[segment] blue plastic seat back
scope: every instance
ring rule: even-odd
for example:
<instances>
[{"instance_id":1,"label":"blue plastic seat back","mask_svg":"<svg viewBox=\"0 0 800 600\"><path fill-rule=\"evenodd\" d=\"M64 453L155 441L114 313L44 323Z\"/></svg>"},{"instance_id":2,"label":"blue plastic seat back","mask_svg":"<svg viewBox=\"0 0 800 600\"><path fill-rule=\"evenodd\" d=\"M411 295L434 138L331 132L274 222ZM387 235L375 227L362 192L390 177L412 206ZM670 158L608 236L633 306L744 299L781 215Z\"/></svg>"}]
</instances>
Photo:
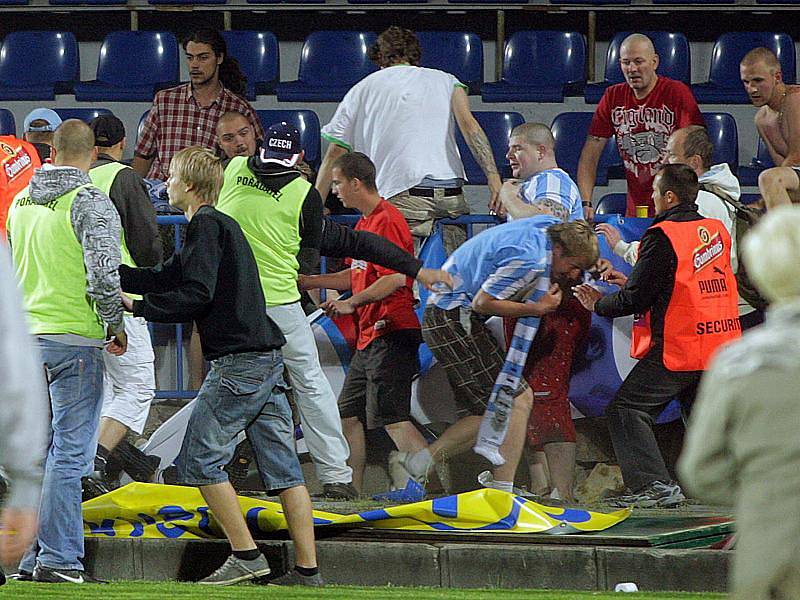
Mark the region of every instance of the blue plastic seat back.
<instances>
[{"instance_id":1,"label":"blue plastic seat back","mask_svg":"<svg viewBox=\"0 0 800 600\"><path fill-rule=\"evenodd\" d=\"M626 5L631 3L631 0L550 0L551 4L577 4L600 5Z\"/></svg>"},{"instance_id":2,"label":"blue plastic seat back","mask_svg":"<svg viewBox=\"0 0 800 600\"><path fill-rule=\"evenodd\" d=\"M248 88L252 88L255 93L272 93L275 85L279 78L279 55L277 39L272 32L264 31L224 31L222 34L226 42L228 53L239 62L242 72L246 75L248 82Z\"/></svg>"},{"instance_id":3,"label":"blue plastic seat back","mask_svg":"<svg viewBox=\"0 0 800 600\"><path fill-rule=\"evenodd\" d=\"M772 158L763 140L759 136L756 156L752 157L750 164L740 165L737 172L737 176L742 186L754 186L758 185L758 178L761 172L767 169L775 166Z\"/></svg>"},{"instance_id":4,"label":"blue plastic seat back","mask_svg":"<svg viewBox=\"0 0 800 600\"><path fill-rule=\"evenodd\" d=\"M79 80L80 72L78 46L75 36L71 32L55 31L17 31L7 34L3 41L0 53L0 84L11 87L38 86L44 84L55 85L57 93L69 93L74 83Z\"/></svg>"},{"instance_id":5,"label":"blue plastic seat back","mask_svg":"<svg viewBox=\"0 0 800 600\"><path fill-rule=\"evenodd\" d=\"M265 131L273 124L284 122L292 124L300 133L301 144L305 152L305 161L316 169L320 162L320 123L317 114L311 110L256 110L257 114Z\"/></svg>"},{"instance_id":6,"label":"blue plastic seat back","mask_svg":"<svg viewBox=\"0 0 800 600\"><path fill-rule=\"evenodd\" d=\"M577 169L580 155L586 140L593 115L591 112L565 112L556 116L551 124L551 128L555 141L555 150L556 160L560 168L567 172L573 180L577 181ZM617 149L615 139L612 135L608 140L598 163L596 179L596 185L606 185L608 181L608 169L613 166L620 166L622 162Z\"/></svg>"},{"instance_id":7,"label":"blue plastic seat back","mask_svg":"<svg viewBox=\"0 0 800 600\"><path fill-rule=\"evenodd\" d=\"M691 84L690 67L691 63L689 43L685 35L681 33L662 31L642 31L642 33L651 39L659 57L658 74L673 79L681 81L687 84ZM633 32L618 32L611 41L606 56L605 76L604 81L610 84L620 83L625 81L620 65L620 47L625 38Z\"/></svg>"},{"instance_id":8,"label":"blue plastic seat back","mask_svg":"<svg viewBox=\"0 0 800 600\"><path fill-rule=\"evenodd\" d=\"M302 48L299 69L299 80L307 85L336 87L351 86L367 75L377 70L377 66L369 59L368 54L377 37L375 33L362 31L314 31L306 39Z\"/></svg>"},{"instance_id":9,"label":"blue plastic seat back","mask_svg":"<svg viewBox=\"0 0 800 600\"><path fill-rule=\"evenodd\" d=\"M560 31L529 30L514 33L505 46L503 65L503 81L516 85L529 86L583 84L586 78L586 42L584 36L578 32Z\"/></svg>"},{"instance_id":10,"label":"blue plastic seat back","mask_svg":"<svg viewBox=\"0 0 800 600\"><path fill-rule=\"evenodd\" d=\"M713 147L712 164L728 163L734 174L738 168L738 132L735 120L731 114L719 112L704 112L703 116Z\"/></svg>"},{"instance_id":11,"label":"blue plastic seat back","mask_svg":"<svg viewBox=\"0 0 800 600\"><path fill-rule=\"evenodd\" d=\"M161 31L116 31L108 34L101 46L97 71L97 80L118 87L156 85L173 85L179 80L179 68L178 43L173 33Z\"/></svg>"},{"instance_id":12,"label":"blue plastic seat back","mask_svg":"<svg viewBox=\"0 0 800 600\"><path fill-rule=\"evenodd\" d=\"M148 108L141 116L138 122L137 127L137 133L136 138L137 140L141 137L143 125L146 119L149 114L150 110Z\"/></svg>"},{"instance_id":13,"label":"blue plastic seat back","mask_svg":"<svg viewBox=\"0 0 800 600\"><path fill-rule=\"evenodd\" d=\"M4 108L0 108L0 135L16 135L16 127L14 115L10 110Z\"/></svg>"},{"instance_id":14,"label":"blue plastic seat back","mask_svg":"<svg viewBox=\"0 0 800 600\"><path fill-rule=\"evenodd\" d=\"M775 166L774 162L765 143L761 137L759 136L756 156L752 160L751 165L756 167L765 168L771 168Z\"/></svg>"},{"instance_id":15,"label":"blue plastic seat back","mask_svg":"<svg viewBox=\"0 0 800 600\"><path fill-rule=\"evenodd\" d=\"M523 116L515 112L489 111L474 111L473 114L485 133L490 143L497 168L502 177L511 177L511 171L506 156L510 136L513 129L524 122ZM487 181L484 173L474 158L459 129L456 126L456 139L469 185L485 185Z\"/></svg>"},{"instance_id":16,"label":"blue plastic seat back","mask_svg":"<svg viewBox=\"0 0 800 600\"><path fill-rule=\"evenodd\" d=\"M611 193L603 196L599 201L595 209L596 214L618 214L625 215L627 208L627 194L623 193Z\"/></svg>"},{"instance_id":17,"label":"blue plastic seat back","mask_svg":"<svg viewBox=\"0 0 800 600\"><path fill-rule=\"evenodd\" d=\"M423 31L416 34L422 50L421 66L438 69L452 74L468 87L471 93L477 93L483 80L483 45L477 34L473 33L449 31Z\"/></svg>"},{"instance_id":18,"label":"blue plastic seat back","mask_svg":"<svg viewBox=\"0 0 800 600\"><path fill-rule=\"evenodd\" d=\"M783 78L786 83L794 83L796 78L796 56L794 42L788 34L769 32L729 32L721 35L714 44L709 75L709 81L721 87L727 87L742 90L739 67L741 59L752 49L758 47L765 47L775 52L781 65Z\"/></svg>"},{"instance_id":19,"label":"blue plastic seat back","mask_svg":"<svg viewBox=\"0 0 800 600\"><path fill-rule=\"evenodd\" d=\"M88 123L96 117L102 115L109 115L113 114L111 110L104 108L54 108L53 110L57 113L62 120L73 119L78 119Z\"/></svg>"}]
</instances>

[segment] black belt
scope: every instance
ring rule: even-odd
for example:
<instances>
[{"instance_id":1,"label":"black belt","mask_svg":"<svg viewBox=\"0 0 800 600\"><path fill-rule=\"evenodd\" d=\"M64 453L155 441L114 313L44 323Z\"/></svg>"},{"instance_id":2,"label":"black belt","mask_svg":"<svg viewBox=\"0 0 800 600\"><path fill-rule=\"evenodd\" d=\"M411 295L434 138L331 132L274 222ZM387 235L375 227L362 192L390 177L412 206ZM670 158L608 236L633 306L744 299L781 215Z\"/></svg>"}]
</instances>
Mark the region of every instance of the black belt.
<instances>
[{"instance_id":1,"label":"black belt","mask_svg":"<svg viewBox=\"0 0 800 600\"><path fill-rule=\"evenodd\" d=\"M436 189L442 189L444 197L461 195L463 191L461 187L449 188L432 188L414 187L407 190L410 195L434 198Z\"/></svg>"}]
</instances>

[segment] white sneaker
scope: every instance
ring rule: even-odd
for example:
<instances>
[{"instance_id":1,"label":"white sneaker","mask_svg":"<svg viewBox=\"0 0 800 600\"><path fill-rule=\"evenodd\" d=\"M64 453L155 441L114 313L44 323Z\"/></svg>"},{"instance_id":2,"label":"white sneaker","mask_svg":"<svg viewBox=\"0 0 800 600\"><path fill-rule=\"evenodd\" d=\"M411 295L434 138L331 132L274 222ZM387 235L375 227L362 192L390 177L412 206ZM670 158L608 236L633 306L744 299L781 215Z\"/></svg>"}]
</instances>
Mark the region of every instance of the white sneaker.
<instances>
[{"instance_id":1,"label":"white sneaker","mask_svg":"<svg viewBox=\"0 0 800 600\"><path fill-rule=\"evenodd\" d=\"M421 476L413 474L406 465L411 453L400 451L390 451L388 459L388 468L393 490L401 490L405 488L409 479L416 481L424 486L427 478L424 474Z\"/></svg>"}]
</instances>

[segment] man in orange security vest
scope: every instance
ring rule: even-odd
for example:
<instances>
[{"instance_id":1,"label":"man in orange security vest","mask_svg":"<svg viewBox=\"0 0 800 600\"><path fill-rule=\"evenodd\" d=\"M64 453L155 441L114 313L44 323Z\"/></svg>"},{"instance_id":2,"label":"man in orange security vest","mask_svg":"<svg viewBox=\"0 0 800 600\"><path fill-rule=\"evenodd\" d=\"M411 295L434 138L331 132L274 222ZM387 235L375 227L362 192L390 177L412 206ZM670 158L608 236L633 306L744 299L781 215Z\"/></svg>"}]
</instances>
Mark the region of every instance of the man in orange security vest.
<instances>
[{"instance_id":1,"label":"man in orange security vest","mask_svg":"<svg viewBox=\"0 0 800 600\"><path fill-rule=\"evenodd\" d=\"M35 169L41 166L39 156L32 144L9 135L10 136L0 136L0 191L0 231L4 240L6 236L6 223L9 207L16 194L26 187Z\"/></svg>"},{"instance_id":2,"label":"man in orange security vest","mask_svg":"<svg viewBox=\"0 0 800 600\"><path fill-rule=\"evenodd\" d=\"M723 344L741 336L737 305L737 286L730 262L730 237L721 221L700 216L695 201L699 188L697 176L690 167L679 163L661 166L653 184L653 195L657 216L642 238L637 262L628 279L615 271L611 275L622 287L618 292L604 296L586 283L575 288L576 296L586 308L606 318L636 314L632 337L632 357L641 359L625 380L606 411L611 438L625 484L633 492L614 500L618 506L671 507L686 501L681 489L670 477L653 432L653 422L671 400L677 396L685 413L691 406L702 374L715 350Z\"/></svg>"}]
</instances>

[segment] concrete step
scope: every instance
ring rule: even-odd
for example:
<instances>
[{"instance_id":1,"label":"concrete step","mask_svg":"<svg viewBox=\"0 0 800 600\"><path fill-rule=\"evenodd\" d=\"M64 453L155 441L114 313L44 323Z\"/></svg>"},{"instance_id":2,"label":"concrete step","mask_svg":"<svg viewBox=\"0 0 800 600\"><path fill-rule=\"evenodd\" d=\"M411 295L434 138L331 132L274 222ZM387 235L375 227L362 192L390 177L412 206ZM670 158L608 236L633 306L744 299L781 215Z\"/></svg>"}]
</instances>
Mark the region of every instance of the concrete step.
<instances>
[{"instance_id":1,"label":"concrete step","mask_svg":"<svg viewBox=\"0 0 800 600\"><path fill-rule=\"evenodd\" d=\"M420 586L466 588L520 588L610 590L618 582L634 582L643 590L725 592L731 552L704 549L698 550L656 549L530 544L457 543L457 539L452 543L446 543L322 540L317 543L320 566L325 580L330 584L373 586ZM183 540L86 538L86 570L99 577L115 580L191 581L204 577L220 565L230 553L228 542L220 540ZM293 547L291 541L272 540L259 542L275 574L282 574L293 562Z\"/></svg>"}]
</instances>

